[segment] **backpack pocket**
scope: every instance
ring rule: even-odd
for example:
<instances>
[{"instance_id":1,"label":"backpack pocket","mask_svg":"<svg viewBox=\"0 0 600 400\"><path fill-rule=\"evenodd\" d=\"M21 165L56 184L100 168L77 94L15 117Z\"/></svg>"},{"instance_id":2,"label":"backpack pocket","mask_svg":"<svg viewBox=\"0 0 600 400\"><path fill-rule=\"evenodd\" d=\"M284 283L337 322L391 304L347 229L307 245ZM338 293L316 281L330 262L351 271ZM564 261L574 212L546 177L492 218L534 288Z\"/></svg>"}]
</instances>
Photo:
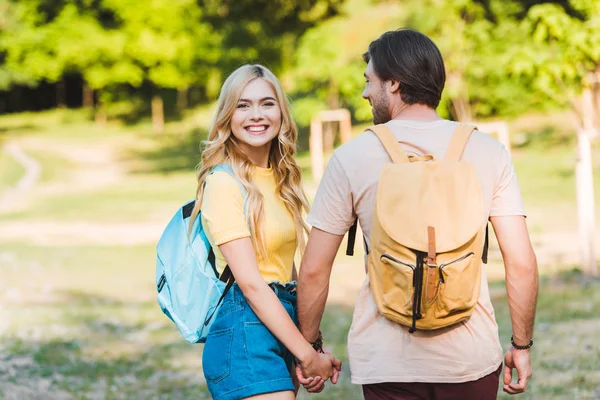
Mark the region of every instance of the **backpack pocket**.
<instances>
[{"instance_id":1,"label":"backpack pocket","mask_svg":"<svg viewBox=\"0 0 600 400\"><path fill-rule=\"evenodd\" d=\"M475 305L479 291L478 287L480 284L479 273L478 269L482 267L472 251L458 258L439 265L439 285L438 306L435 311L435 317L440 318L461 311L470 309Z\"/></svg>"},{"instance_id":2,"label":"backpack pocket","mask_svg":"<svg viewBox=\"0 0 600 400\"><path fill-rule=\"evenodd\" d=\"M384 254L379 258L382 264L383 298L384 304L390 309L400 314L408 317L412 316L412 310L413 298L415 287L415 266L411 264L404 262L388 254Z\"/></svg>"}]
</instances>

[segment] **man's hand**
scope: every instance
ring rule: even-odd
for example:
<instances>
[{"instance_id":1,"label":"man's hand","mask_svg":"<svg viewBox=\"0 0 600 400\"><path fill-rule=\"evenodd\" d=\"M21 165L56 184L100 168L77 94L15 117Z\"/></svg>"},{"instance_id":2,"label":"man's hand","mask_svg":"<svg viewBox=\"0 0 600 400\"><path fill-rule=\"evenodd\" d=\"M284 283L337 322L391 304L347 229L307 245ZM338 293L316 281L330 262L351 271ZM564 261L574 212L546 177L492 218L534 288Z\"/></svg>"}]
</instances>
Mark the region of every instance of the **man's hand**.
<instances>
[{"instance_id":1,"label":"man's hand","mask_svg":"<svg viewBox=\"0 0 600 400\"><path fill-rule=\"evenodd\" d=\"M300 366L296 364L296 376L300 384L302 384L305 389L310 393L319 393L323 390L325 382L320 376L314 377L305 377Z\"/></svg>"},{"instance_id":2,"label":"man's hand","mask_svg":"<svg viewBox=\"0 0 600 400\"><path fill-rule=\"evenodd\" d=\"M532 375L532 370L530 360L530 350L519 350L515 349L511 346L507 352L504 360L505 364L504 369L504 382L503 391L512 395L525 392L529 381ZM518 377L517 382L512 382L512 370L516 368Z\"/></svg>"},{"instance_id":3,"label":"man's hand","mask_svg":"<svg viewBox=\"0 0 600 400\"><path fill-rule=\"evenodd\" d=\"M296 365L296 376L299 383L303 385L306 390L310 393L320 393L324 388L326 380L324 380L319 376L306 378L300 365ZM340 360L339 363L332 366L331 383L336 384L339 378L339 374L342 368L342 364ZM331 352L324 351L325 354L331 355Z\"/></svg>"}]
</instances>

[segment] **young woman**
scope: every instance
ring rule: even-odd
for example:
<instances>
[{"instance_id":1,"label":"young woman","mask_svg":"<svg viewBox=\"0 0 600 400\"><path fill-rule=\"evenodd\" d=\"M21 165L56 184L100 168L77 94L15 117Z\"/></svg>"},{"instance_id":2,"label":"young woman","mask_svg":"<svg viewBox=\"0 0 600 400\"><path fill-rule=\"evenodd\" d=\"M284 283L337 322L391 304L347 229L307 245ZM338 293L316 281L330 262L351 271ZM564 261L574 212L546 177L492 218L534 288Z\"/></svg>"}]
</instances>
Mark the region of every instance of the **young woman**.
<instances>
[{"instance_id":1,"label":"young woman","mask_svg":"<svg viewBox=\"0 0 600 400\"><path fill-rule=\"evenodd\" d=\"M236 282L224 299L209 333L203 352L203 367L209 391L215 400L240 399L244 398L278 400L294 399L296 388L292 379L294 358L310 381L308 385L319 384L331 377L341 363L330 355L316 352L297 329L295 285L296 271L293 262L296 249L303 250L307 228L302 213L308 209L308 203L302 188L300 170L294 159L297 130L291 118L287 99L276 77L265 67L258 65L245 65L233 72L226 80L221 90L215 118L204 150L198 179L197 202L192 218L201 210L202 222L215 254L217 270L221 273L228 264ZM230 166L237 179L224 171L212 171L220 163Z\"/></svg>"}]
</instances>

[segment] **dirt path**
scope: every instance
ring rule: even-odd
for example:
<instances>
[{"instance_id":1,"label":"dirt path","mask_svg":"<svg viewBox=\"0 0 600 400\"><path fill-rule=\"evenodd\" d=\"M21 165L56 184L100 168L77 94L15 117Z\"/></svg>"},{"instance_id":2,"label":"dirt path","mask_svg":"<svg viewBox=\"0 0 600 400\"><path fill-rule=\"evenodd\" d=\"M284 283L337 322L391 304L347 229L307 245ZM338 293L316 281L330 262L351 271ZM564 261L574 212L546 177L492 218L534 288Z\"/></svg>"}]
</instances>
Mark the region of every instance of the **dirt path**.
<instances>
[{"instance_id":1,"label":"dirt path","mask_svg":"<svg viewBox=\"0 0 600 400\"><path fill-rule=\"evenodd\" d=\"M4 151L21 165L25 171L24 175L13 188L6 190L0 198L0 210L11 208L15 204L31 190L35 186L39 179L41 174L42 168L39 162L25 153L20 146L15 143L10 143L5 146Z\"/></svg>"},{"instance_id":2,"label":"dirt path","mask_svg":"<svg viewBox=\"0 0 600 400\"><path fill-rule=\"evenodd\" d=\"M53 196L61 194L112 186L127 179L126 167L117 158L118 150L113 143L96 143L92 145L79 143L56 143L36 138L28 138L21 142L7 144L5 151L25 168L25 174L14 188L6 191L0 199L0 212L5 212L26 206L32 196ZM165 221L160 220L140 223L107 223L84 221L8 221L3 222L0 231L0 243L13 241L26 242L41 245L140 245L156 243L164 227ZM576 230L537 232L532 234L534 244L540 265L550 268L579 264L579 242ZM70 166L59 179L41 183L39 181L42 170L41 164L22 149L54 155L68 161ZM310 196L315 194L316 187L307 187ZM600 233L595 239L600 249Z\"/></svg>"}]
</instances>

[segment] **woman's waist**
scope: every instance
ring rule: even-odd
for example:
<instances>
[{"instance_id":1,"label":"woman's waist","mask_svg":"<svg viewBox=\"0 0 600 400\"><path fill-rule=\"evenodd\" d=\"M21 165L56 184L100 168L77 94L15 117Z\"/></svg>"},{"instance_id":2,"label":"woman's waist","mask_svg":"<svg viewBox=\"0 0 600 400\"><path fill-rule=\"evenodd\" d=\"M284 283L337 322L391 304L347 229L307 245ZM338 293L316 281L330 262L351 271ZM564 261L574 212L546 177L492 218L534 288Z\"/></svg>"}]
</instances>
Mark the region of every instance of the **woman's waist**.
<instances>
[{"instance_id":1,"label":"woman's waist","mask_svg":"<svg viewBox=\"0 0 600 400\"><path fill-rule=\"evenodd\" d=\"M283 283L279 281L268 282L268 287L273 291L280 301L285 301L296 305L296 290L297 286L296 281L291 281ZM243 292L236 281L232 286L229 292L223 301L223 303L235 303L246 302Z\"/></svg>"},{"instance_id":2,"label":"woman's waist","mask_svg":"<svg viewBox=\"0 0 600 400\"><path fill-rule=\"evenodd\" d=\"M258 269L259 273L265 282L269 283L274 282L278 282L284 284L292 281L292 273L293 267L287 267L280 264L271 263L267 264L259 264ZM225 269L226 264L216 266L218 272L222 275Z\"/></svg>"}]
</instances>

